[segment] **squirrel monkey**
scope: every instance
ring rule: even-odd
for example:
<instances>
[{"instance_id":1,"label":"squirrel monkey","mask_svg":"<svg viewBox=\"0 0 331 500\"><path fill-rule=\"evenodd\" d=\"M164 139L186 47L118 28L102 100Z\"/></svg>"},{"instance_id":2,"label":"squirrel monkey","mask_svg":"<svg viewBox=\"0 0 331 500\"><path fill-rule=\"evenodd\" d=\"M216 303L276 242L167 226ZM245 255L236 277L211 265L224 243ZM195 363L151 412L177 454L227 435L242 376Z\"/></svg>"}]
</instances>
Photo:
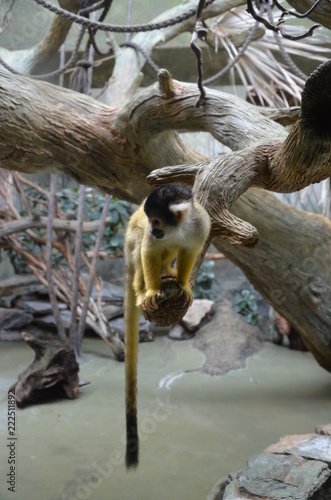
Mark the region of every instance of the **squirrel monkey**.
<instances>
[{"instance_id":1,"label":"squirrel monkey","mask_svg":"<svg viewBox=\"0 0 331 500\"><path fill-rule=\"evenodd\" d=\"M139 459L139 443L137 423L137 356L139 337L139 320L140 312L139 305L146 303L153 308L157 308L154 296L162 296L160 289L161 276L170 276L175 277L179 285L187 291L191 303L193 299L193 294L189 284L190 275L195 261L209 234L210 228L210 220L206 211L194 198L191 188L182 183L170 183L153 190L132 216L129 222L125 240L125 255L127 271L126 280L125 313L125 358L126 432L126 469L137 467ZM176 270L171 266L176 258Z\"/></svg>"}]
</instances>

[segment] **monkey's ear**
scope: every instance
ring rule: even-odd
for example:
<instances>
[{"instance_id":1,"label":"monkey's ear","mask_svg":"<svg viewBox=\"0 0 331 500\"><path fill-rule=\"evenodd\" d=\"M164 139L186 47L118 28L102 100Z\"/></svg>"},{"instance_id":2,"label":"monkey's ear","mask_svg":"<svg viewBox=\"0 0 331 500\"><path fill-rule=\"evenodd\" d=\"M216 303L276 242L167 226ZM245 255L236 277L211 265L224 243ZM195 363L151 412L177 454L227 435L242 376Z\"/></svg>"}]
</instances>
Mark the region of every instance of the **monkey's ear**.
<instances>
[{"instance_id":1,"label":"monkey's ear","mask_svg":"<svg viewBox=\"0 0 331 500\"><path fill-rule=\"evenodd\" d=\"M173 204L169 206L169 210L173 213L178 222L184 219L187 215L190 210L191 206L191 202L180 202L182 203Z\"/></svg>"}]
</instances>

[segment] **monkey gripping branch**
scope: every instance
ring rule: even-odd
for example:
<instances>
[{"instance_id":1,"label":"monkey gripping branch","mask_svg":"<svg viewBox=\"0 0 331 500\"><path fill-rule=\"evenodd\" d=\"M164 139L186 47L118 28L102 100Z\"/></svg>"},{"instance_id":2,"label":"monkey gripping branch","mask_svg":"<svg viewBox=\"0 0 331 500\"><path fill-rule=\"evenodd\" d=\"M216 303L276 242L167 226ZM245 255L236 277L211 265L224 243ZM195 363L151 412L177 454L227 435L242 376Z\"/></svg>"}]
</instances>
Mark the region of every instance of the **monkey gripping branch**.
<instances>
[{"instance_id":1,"label":"monkey gripping branch","mask_svg":"<svg viewBox=\"0 0 331 500\"><path fill-rule=\"evenodd\" d=\"M217 247L242 268L253 284L276 309L298 329L308 347L322 366L331 371L331 223L325 218L301 212L280 202L265 191L291 192L331 176L330 148L331 130L329 117L331 112L331 61L318 68L306 83L299 116L296 110L290 110L287 117L277 111L260 109L232 96L208 89L203 105L197 110L195 103L199 95L195 85L173 81L165 70L160 72L159 81L116 110L83 95L0 70L0 163L3 168L25 172L51 172L66 173L82 183L96 186L123 199L140 202L149 190L146 177L153 186L172 181L183 181L192 185L198 200L209 212L212 222L211 237ZM208 160L183 144L175 131L204 130L232 149L232 153ZM280 122L292 120L294 115L296 119L288 136ZM195 276L203 254L195 269Z\"/></svg>"}]
</instances>

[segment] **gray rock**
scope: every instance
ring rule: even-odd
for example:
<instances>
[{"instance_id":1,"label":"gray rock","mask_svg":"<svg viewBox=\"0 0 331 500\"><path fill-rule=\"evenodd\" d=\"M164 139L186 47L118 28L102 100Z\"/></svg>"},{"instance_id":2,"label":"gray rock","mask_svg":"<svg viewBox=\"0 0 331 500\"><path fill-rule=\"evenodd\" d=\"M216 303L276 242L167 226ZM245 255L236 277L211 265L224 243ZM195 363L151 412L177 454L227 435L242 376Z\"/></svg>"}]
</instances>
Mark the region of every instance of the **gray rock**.
<instances>
[{"instance_id":1,"label":"gray rock","mask_svg":"<svg viewBox=\"0 0 331 500\"><path fill-rule=\"evenodd\" d=\"M124 312L124 310L123 306L108 303L103 305L102 306L102 311L105 316L108 320L115 318L119 316L123 316Z\"/></svg>"},{"instance_id":2,"label":"gray rock","mask_svg":"<svg viewBox=\"0 0 331 500\"><path fill-rule=\"evenodd\" d=\"M40 299L41 300L29 300L21 299L15 303L16 306L29 312L35 316L46 315L52 313L52 307L49 301ZM58 306L60 310L68 310L67 305L61 302L58 302Z\"/></svg>"},{"instance_id":3,"label":"gray rock","mask_svg":"<svg viewBox=\"0 0 331 500\"><path fill-rule=\"evenodd\" d=\"M319 425L315 427L315 430L317 434L326 435L331 435L331 424L328 424L324 425Z\"/></svg>"},{"instance_id":4,"label":"gray rock","mask_svg":"<svg viewBox=\"0 0 331 500\"><path fill-rule=\"evenodd\" d=\"M139 337L141 342L144 342L153 340L153 334L151 330L151 324L141 316L139 322ZM124 318L122 317L121 317L113 319L109 321L109 323L116 331L119 334L122 339L124 338Z\"/></svg>"},{"instance_id":5,"label":"gray rock","mask_svg":"<svg viewBox=\"0 0 331 500\"><path fill-rule=\"evenodd\" d=\"M124 299L124 288L121 286L115 285L105 281L103 281L101 291L101 298L102 302L123 303ZM97 300L98 294L95 285L94 286L91 293L93 300Z\"/></svg>"},{"instance_id":6,"label":"gray rock","mask_svg":"<svg viewBox=\"0 0 331 500\"><path fill-rule=\"evenodd\" d=\"M323 462L315 460L308 460L298 456L273 454L269 453L261 453L250 458L246 467L238 473L237 478L228 485L224 491L223 500L238 500L242 499L251 500L256 500L260 498L264 500L308 500L314 493L320 489L330 476L331 472L327 465Z\"/></svg>"},{"instance_id":7,"label":"gray rock","mask_svg":"<svg viewBox=\"0 0 331 500\"><path fill-rule=\"evenodd\" d=\"M193 342L194 347L202 351L205 357L205 363L201 371L213 375L223 375L231 370L243 368L245 367L247 357L257 352L261 349L263 344L259 338L261 332L258 327L247 324L242 317L242 316L233 311L231 303L228 299L223 299L221 303L217 303L215 314L210 322L198 330Z\"/></svg>"},{"instance_id":8,"label":"gray rock","mask_svg":"<svg viewBox=\"0 0 331 500\"><path fill-rule=\"evenodd\" d=\"M17 330L0 330L0 341L2 341L6 342L6 341L10 342L23 341L22 334L21 336L21 331Z\"/></svg>"},{"instance_id":9,"label":"gray rock","mask_svg":"<svg viewBox=\"0 0 331 500\"><path fill-rule=\"evenodd\" d=\"M174 340L186 340L192 338L192 333L189 333L179 322L172 327L171 328L168 333L169 338L170 338Z\"/></svg>"},{"instance_id":10,"label":"gray rock","mask_svg":"<svg viewBox=\"0 0 331 500\"><path fill-rule=\"evenodd\" d=\"M26 311L14 308L0 308L0 329L7 330L14 329L18 329L32 322L33 318L32 314Z\"/></svg>"},{"instance_id":11,"label":"gray rock","mask_svg":"<svg viewBox=\"0 0 331 500\"><path fill-rule=\"evenodd\" d=\"M214 311L214 301L206 299L195 299L192 305L181 321L182 325L190 331L194 331L198 329L202 322L210 318Z\"/></svg>"},{"instance_id":12,"label":"gray rock","mask_svg":"<svg viewBox=\"0 0 331 500\"><path fill-rule=\"evenodd\" d=\"M294 435L282 437L279 442L268 447L265 451L275 453L285 453L312 459L323 461L331 465L331 436L314 434L309 434L307 435Z\"/></svg>"},{"instance_id":13,"label":"gray rock","mask_svg":"<svg viewBox=\"0 0 331 500\"><path fill-rule=\"evenodd\" d=\"M48 315L36 317L34 319L34 323L41 326L48 327L56 327L54 316L51 314ZM63 321L65 329L70 329L71 312L68 310L64 310L66 311L61 311L61 317Z\"/></svg>"},{"instance_id":14,"label":"gray rock","mask_svg":"<svg viewBox=\"0 0 331 500\"><path fill-rule=\"evenodd\" d=\"M10 278L1 280L0 283L0 297L3 297L11 295L21 295L25 293L29 293L35 291L46 290L46 288L36 279L34 275L16 275Z\"/></svg>"}]
</instances>

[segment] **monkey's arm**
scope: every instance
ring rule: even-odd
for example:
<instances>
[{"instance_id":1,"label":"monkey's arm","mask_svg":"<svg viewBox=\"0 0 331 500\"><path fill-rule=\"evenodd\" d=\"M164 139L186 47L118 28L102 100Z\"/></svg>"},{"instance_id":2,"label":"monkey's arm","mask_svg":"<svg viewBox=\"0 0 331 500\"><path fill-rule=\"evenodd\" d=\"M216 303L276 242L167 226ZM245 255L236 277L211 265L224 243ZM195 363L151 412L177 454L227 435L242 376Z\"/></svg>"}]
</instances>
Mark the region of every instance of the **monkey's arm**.
<instances>
[{"instance_id":1,"label":"monkey's arm","mask_svg":"<svg viewBox=\"0 0 331 500\"><path fill-rule=\"evenodd\" d=\"M143 242L141 253L142 264L146 290L145 297L146 299L154 295L160 294L161 257L161 253L159 249Z\"/></svg>"},{"instance_id":2,"label":"monkey's arm","mask_svg":"<svg viewBox=\"0 0 331 500\"><path fill-rule=\"evenodd\" d=\"M190 249L180 248L178 253L177 260L177 281L180 286L188 293L193 302L193 294L191 288L189 284L189 279L196 259L199 252L198 251L194 252Z\"/></svg>"}]
</instances>

